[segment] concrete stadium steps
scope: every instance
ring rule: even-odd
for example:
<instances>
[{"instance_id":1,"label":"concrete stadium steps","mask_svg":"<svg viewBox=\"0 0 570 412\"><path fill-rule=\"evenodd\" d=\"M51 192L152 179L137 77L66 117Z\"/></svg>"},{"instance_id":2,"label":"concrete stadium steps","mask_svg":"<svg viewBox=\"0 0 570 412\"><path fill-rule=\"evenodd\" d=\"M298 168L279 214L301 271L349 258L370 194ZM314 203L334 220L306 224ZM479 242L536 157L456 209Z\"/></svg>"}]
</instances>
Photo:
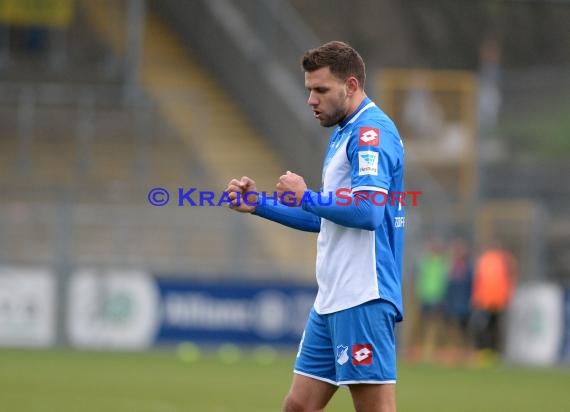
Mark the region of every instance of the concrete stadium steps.
<instances>
[{"instance_id":1,"label":"concrete stadium steps","mask_svg":"<svg viewBox=\"0 0 570 412\"><path fill-rule=\"evenodd\" d=\"M39 199L17 196L5 198L0 207L0 216L5 217L0 235L6 246L0 253L0 259L9 257L10 261L37 262L54 265L63 252L69 259L72 266L93 265L137 265L159 271L193 275L206 274L242 273L249 277L266 277L277 272L284 274L291 272L291 266L276 268L272 262L268 261L265 252L249 241L248 224L242 225L248 217L237 218L221 208L195 208L191 211L186 208L171 207L155 208L149 205L120 202L120 204L96 203L92 199L63 206L61 199L54 195ZM221 251L229 251L233 254L221 260ZM66 226L61 225L63 218L68 219Z\"/></svg>"},{"instance_id":2,"label":"concrete stadium steps","mask_svg":"<svg viewBox=\"0 0 570 412\"><path fill-rule=\"evenodd\" d=\"M57 250L54 234L57 226L57 206L53 203L32 203L28 202L29 195L23 197L2 191L0 195L2 199L0 206L0 241L4 247L0 251L0 260L14 262L25 262L30 263L41 262L47 264L54 264Z\"/></svg>"},{"instance_id":3,"label":"concrete stadium steps","mask_svg":"<svg viewBox=\"0 0 570 412\"><path fill-rule=\"evenodd\" d=\"M78 183L106 185L118 180L133 185L140 182L171 187L175 184L185 187L203 177L199 175L194 176L190 158L185 146L175 141L149 142L140 154L140 143L131 138L113 139L97 136L83 149L75 139L56 138L50 139L34 139L29 144L26 157L19 158L19 142L14 138L0 140L0 162L3 166L0 175L0 183L7 184L16 181L31 180L37 185L45 186ZM21 165L24 161L29 167Z\"/></svg>"},{"instance_id":4,"label":"concrete stadium steps","mask_svg":"<svg viewBox=\"0 0 570 412\"><path fill-rule=\"evenodd\" d=\"M77 5L82 8L92 27L91 28L101 37L103 41L109 44L114 50L120 54L124 54L125 18L125 11L124 7L127 2L118 2L111 0L101 0L97 1L85 0L77 0Z\"/></svg>"},{"instance_id":5,"label":"concrete stadium steps","mask_svg":"<svg viewBox=\"0 0 570 412\"><path fill-rule=\"evenodd\" d=\"M273 191L278 177L285 172L285 168L269 146L248 123L238 106L232 102L206 70L196 63L181 42L163 22L151 13L146 21L145 51L141 73L143 86L162 108L161 112L188 145L199 154L203 164L213 184L222 187L233 177L247 175L257 180L259 190ZM261 246L275 261L276 266L291 267L291 260L300 264L310 279L314 271L314 238L302 233L284 234L282 229L268 222L253 222L252 230ZM287 236L294 238L285 240Z\"/></svg>"},{"instance_id":6,"label":"concrete stadium steps","mask_svg":"<svg viewBox=\"0 0 570 412\"><path fill-rule=\"evenodd\" d=\"M313 278L314 254L310 253L314 240L305 248L306 236L253 217L227 211L225 207L178 208L175 203L158 209L147 203L148 189L156 186L165 187L173 195L178 187L215 191L218 196L236 171L258 177L260 188L272 189L279 172L271 172L277 161L234 106L218 93L216 83L205 74L193 76L184 71L189 86L201 89L198 100L214 106L224 122L203 128L201 106L188 106L186 90L175 83L163 96L164 88L156 88L160 114L153 105L141 115L139 109L96 100L87 93L66 104L33 100L24 103L33 108L27 121L34 125L25 135L29 137L25 150L21 150L17 100L0 102L0 114L4 133L0 139L0 235L6 248L0 251L0 261L33 262L56 265L64 255L76 264L140 264L146 267L177 268L176 273L243 273L250 276L266 276L277 273L306 273L309 280ZM179 120L165 126L163 116L173 112ZM238 135L224 136L227 129L239 130ZM266 174L271 185L263 185ZM309 262L311 269L307 271L303 262ZM24 160L28 167L19 167ZM228 164L236 169L227 171ZM179 57L185 62L185 53Z\"/></svg>"}]
</instances>

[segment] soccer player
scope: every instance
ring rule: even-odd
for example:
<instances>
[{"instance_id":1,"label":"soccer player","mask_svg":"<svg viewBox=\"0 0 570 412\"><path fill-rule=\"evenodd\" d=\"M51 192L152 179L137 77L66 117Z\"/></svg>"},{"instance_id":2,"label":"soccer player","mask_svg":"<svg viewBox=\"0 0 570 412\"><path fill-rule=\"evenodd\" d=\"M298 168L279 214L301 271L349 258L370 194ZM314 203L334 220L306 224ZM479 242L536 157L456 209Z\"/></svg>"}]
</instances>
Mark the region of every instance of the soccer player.
<instances>
[{"instance_id":1,"label":"soccer player","mask_svg":"<svg viewBox=\"0 0 570 412\"><path fill-rule=\"evenodd\" d=\"M226 190L233 201L230 208L262 217L296 229L319 233L318 240L316 270L318 293L299 346L291 388L284 401L283 411L322 411L339 386L348 386L357 412L372 411L384 412L395 411L396 355L395 326L403 317L401 282L404 229L404 202L397 200L403 192L404 154L402 142L393 121L364 93L365 65L360 55L346 43L333 41L306 52L302 58L309 105L322 127L334 127L324 161L322 187L320 193L308 189L302 177L289 171L278 179L277 188L281 204L258 193L255 181L246 176L230 181Z\"/></svg>"}]
</instances>

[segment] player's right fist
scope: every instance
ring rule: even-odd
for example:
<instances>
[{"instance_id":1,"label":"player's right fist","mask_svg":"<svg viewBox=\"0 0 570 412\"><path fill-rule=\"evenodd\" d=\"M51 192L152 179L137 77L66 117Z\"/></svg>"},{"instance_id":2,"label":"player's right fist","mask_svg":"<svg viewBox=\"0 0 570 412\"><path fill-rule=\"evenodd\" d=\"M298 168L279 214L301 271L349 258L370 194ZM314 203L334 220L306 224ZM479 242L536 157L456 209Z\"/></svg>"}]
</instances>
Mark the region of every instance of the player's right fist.
<instances>
[{"instance_id":1,"label":"player's right fist","mask_svg":"<svg viewBox=\"0 0 570 412\"><path fill-rule=\"evenodd\" d=\"M239 180L233 179L229 182L226 191L231 201L228 207L233 210L244 213L250 213L254 212L258 201L258 195L255 181L245 175Z\"/></svg>"}]
</instances>

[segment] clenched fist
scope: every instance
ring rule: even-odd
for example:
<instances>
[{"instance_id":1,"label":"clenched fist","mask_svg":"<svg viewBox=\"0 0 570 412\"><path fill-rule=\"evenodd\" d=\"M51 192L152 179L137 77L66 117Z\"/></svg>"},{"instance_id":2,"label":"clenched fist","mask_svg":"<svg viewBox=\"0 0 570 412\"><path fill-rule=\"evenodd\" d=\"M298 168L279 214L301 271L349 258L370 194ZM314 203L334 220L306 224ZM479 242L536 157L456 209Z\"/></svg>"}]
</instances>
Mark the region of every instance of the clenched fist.
<instances>
[{"instance_id":1,"label":"clenched fist","mask_svg":"<svg viewBox=\"0 0 570 412\"><path fill-rule=\"evenodd\" d=\"M239 180L233 179L229 182L226 190L232 203L228 207L233 210L244 213L254 213L258 199L257 190L255 181L245 175Z\"/></svg>"},{"instance_id":2,"label":"clenched fist","mask_svg":"<svg viewBox=\"0 0 570 412\"><path fill-rule=\"evenodd\" d=\"M287 170L286 174L281 176L276 186L279 198L284 205L291 206L295 206L299 205L307 188L304 178Z\"/></svg>"}]
</instances>

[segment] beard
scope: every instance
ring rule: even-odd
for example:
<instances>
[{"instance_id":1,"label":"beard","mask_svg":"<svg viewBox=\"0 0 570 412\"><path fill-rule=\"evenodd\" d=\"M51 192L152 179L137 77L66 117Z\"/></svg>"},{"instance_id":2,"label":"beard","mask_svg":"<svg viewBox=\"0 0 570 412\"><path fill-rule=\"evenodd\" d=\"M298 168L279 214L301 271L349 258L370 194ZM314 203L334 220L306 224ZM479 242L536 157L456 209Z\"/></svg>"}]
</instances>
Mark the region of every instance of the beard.
<instances>
[{"instance_id":1,"label":"beard","mask_svg":"<svg viewBox=\"0 0 570 412\"><path fill-rule=\"evenodd\" d=\"M321 118L320 122L321 126L326 127L331 127L335 126L341 122L344 118L346 114L344 110L340 107L336 107L332 113L328 114L323 118Z\"/></svg>"},{"instance_id":2,"label":"beard","mask_svg":"<svg viewBox=\"0 0 570 412\"><path fill-rule=\"evenodd\" d=\"M343 103L345 103L347 98L345 90L340 90L337 98L337 102L333 106L330 113L327 113L323 118L321 114L320 126L325 127L331 127L335 126L341 122L347 115L346 110Z\"/></svg>"}]
</instances>

